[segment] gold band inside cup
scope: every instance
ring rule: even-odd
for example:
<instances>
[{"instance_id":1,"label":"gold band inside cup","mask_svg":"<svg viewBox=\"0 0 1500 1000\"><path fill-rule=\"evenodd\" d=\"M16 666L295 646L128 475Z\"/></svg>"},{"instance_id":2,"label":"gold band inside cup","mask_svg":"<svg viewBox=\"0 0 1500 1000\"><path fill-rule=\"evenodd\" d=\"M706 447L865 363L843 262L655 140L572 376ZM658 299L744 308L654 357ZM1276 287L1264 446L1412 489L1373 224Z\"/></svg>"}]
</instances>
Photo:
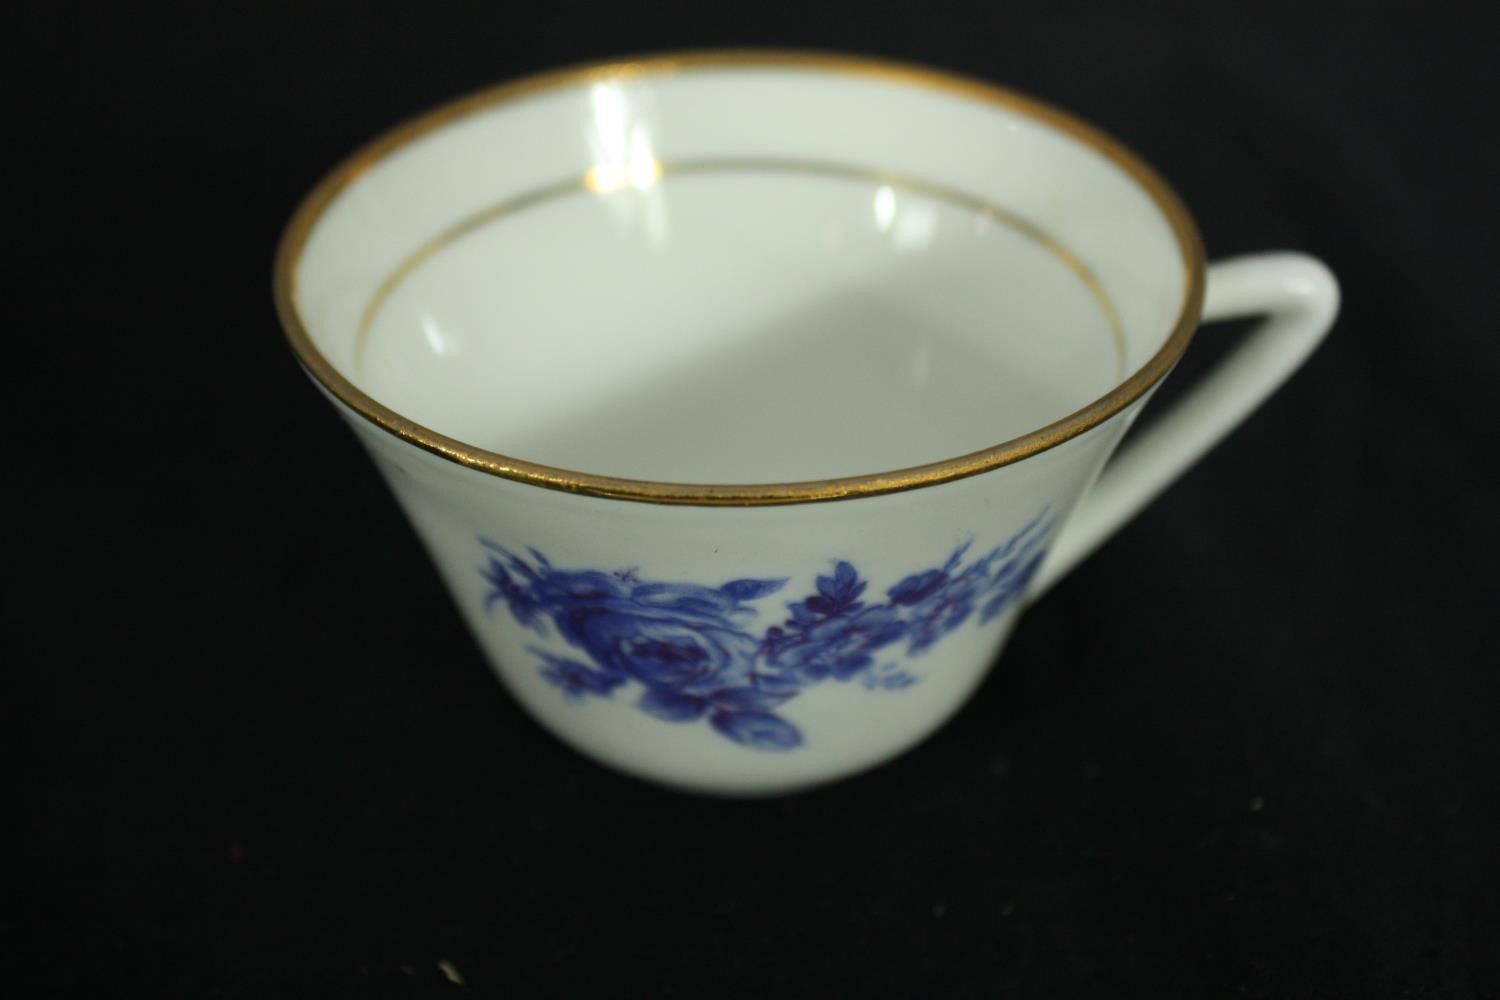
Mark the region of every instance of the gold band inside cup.
<instances>
[{"instance_id":1,"label":"gold band inside cup","mask_svg":"<svg viewBox=\"0 0 1500 1000\"><path fill-rule=\"evenodd\" d=\"M310 373L341 401L382 429L428 451L481 472L542 487L607 498L669 504L748 506L805 503L869 496L933 485L985 472L1051 448L1101 423L1142 396L1176 364L1196 329L1203 298L1205 260L1196 227L1178 197L1153 169L1121 144L1089 124L1038 101L983 82L912 65L847 56L750 50L677 54L570 68L528 77L460 99L406 123L359 150L330 173L301 203L284 233L275 261L274 290L278 312L293 350ZM362 392L340 373L316 347L302 319L297 284L302 253L314 227L335 198L365 171L403 146L466 115L535 93L622 77L659 76L696 70L749 66L823 71L875 78L948 93L1016 111L1060 131L1105 157L1144 190L1169 225L1184 264L1183 293L1170 336L1146 363L1108 393L1083 408L1040 429L989 448L929 464L880 473L814 481L760 484L682 484L593 475L529 462L468 445L405 418ZM1053 252L1077 274L1099 301L1121 350L1124 341L1116 311L1096 278L1077 256L1032 223L959 191L914 178L840 165L788 161L760 166L818 172L836 171L905 186L964 205L1011 225ZM379 287L359 326L362 341L379 306L405 275L446 244L506 214L590 186L586 177L558 183L484 209L415 250ZM726 168L728 160L667 164L675 172Z\"/></svg>"},{"instance_id":2,"label":"gold band inside cup","mask_svg":"<svg viewBox=\"0 0 1500 1000\"><path fill-rule=\"evenodd\" d=\"M1097 276L1078 255L1046 230L1006 209L959 190L910 175L836 163L764 157L718 157L653 164L655 181L673 177L722 173L778 173L851 179L922 195L968 210L977 216L1008 227L1047 250L1077 277L1094 299L1106 321L1116 348L1119 377L1123 377L1127 346L1117 309ZM530 190L477 211L418 247L380 283L361 317L356 334L356 365L363 352L376 316L395 289L421 265L446 248L479 230L526 210L563 197L595 191L598 186L591 174Z\"/></svg>"}]
</instances>

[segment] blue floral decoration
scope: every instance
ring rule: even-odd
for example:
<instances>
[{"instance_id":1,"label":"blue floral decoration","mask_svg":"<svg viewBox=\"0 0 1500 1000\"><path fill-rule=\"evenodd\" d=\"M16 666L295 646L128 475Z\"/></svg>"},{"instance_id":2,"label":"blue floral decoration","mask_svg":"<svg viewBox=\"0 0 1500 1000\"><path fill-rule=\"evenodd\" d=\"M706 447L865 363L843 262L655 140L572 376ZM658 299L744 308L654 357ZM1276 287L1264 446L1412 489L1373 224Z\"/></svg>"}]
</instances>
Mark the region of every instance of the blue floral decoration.
<instances>
[{"instance_id":1,"label":"blue floral decoration","mask_svg":"<svg viewBox=\"0 0 1500 1000\"><path fill-rule=\"evenodd\" d=\"M636 692L635 707L661 720L680 724L704 720L725 738L757 750L791 750L804 744L803 733L775 711L806 688L829 681L857 681L870 690L898 691L918 679L886 657L903 649L907 656L920 656L968 621L988 622L1017 600L1041 561L1054 523L1045 511L1010 539L981 557L965 562L971 543L960 545L942 565L910 574L886 591L883 600L871 600L867 582L849 561L835 560L830 573L816 577L814 592L786 604L787 618L758 632L753 630L760 602L783 589L788 579L737 579L715 587L643 580L632 570L611 572L557 568L540 552L528 548L526 558L485 538L486 610L502 604L518 624L544 636L556 634L579 655L576 659L531 646L540 663L540 674L570 699L611 698L622 686Z\"/></svg>"}]
</instances>

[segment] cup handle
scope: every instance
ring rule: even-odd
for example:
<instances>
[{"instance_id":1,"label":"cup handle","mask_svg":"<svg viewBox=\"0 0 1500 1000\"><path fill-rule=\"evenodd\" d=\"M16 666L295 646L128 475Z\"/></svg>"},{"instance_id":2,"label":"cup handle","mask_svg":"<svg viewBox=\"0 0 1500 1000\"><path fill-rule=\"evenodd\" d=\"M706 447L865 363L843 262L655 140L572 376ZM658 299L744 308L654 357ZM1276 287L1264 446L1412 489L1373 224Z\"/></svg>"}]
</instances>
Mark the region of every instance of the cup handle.
<instances>
[{"instance_id":1,"label":"cup handle","mask_svg":"<svg viewBox=\"0 0 1500 1000\"><path fill-rule=\"evenodd\" d=\"M1156 423L1125 444L1075 510L1035 578L1028 596L1032 600L1048 589L1242 421L1299 367L1325 336L1339 309L1339 289L1333 274L1319 260L1300 253L1276 252L1239 257L1213 264L1208 270L1203 320L1207 322L1264 314L1266 318L1254 331Z\"/></svg>"}]
</instances>

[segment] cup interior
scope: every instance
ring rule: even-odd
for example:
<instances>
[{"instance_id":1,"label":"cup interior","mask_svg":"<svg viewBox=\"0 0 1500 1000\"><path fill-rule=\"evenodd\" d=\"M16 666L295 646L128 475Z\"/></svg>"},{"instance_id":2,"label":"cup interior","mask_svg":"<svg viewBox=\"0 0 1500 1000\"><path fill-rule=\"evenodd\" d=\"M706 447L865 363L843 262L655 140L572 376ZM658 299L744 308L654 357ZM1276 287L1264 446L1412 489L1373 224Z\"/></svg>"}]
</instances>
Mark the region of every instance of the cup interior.
<instances>
[{"instance_id":1,"label":"cup interior","mask_svg":"<svg viewBox=\"0 0 1500 1000\"><path fill-rule=\"evenodd\" d=\"M323 190L287 264L291 302L311 353L363 399L471 448L563 470L668 483L780 483L854 476L932 463L1020 438L1087 408L1159 359L1189 307L1195 237L1151 172L1090 128L1025 98L936 74L852 61L727 56L631 63L555 75L460 102L377 142Z\"/></svg>"}]
</instances>

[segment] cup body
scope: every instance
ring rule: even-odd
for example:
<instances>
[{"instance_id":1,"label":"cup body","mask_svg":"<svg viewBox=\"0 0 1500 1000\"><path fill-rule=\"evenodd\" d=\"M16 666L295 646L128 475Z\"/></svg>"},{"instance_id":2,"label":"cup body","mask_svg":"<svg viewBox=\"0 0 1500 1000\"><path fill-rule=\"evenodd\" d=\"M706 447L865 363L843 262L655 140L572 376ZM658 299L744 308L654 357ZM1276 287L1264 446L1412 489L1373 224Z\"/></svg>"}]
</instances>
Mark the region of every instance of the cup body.
<instances>
[{"instance_id":1,"label":"cup body","mask_svg":"<svg viewBox=\"0 0 1500 1000\"><path fill-rule=\"evenodd\" d=\"M1037 568L1141 406L1188 342L1201 300L1202 259L1190 220L1150 169L1089 126L1014 94L929 71L843 58L740 53L669 58L569 71L465 100L379 140L331 175L293 219L278 262L278 303L297 355L373 456L502 682L543 725L586 755L630 773L689 789L738 795L785 791L860 771L913 745L949 717L981 681L1013 627Z\"/></svg>"},{"instance_id":2,"label":"cup body","mask_svg":"<svg viewBox=\"0 0 1500 1000\"><path fill-rule=\"evenodd\" d=\"M637 503L544 489L484 474L428 453L379 430L339 403L420 536L481 649L508 689L546 728L583 753L629 773L692 790L736 794L782 792L860 771L913 746L957 710L984 677L1016 622L1027 584L1050 543L1130 420L1133 410L1024 462L930 487L830 503L748 506L689 506Z\"/></svg>"}]
</instances>

